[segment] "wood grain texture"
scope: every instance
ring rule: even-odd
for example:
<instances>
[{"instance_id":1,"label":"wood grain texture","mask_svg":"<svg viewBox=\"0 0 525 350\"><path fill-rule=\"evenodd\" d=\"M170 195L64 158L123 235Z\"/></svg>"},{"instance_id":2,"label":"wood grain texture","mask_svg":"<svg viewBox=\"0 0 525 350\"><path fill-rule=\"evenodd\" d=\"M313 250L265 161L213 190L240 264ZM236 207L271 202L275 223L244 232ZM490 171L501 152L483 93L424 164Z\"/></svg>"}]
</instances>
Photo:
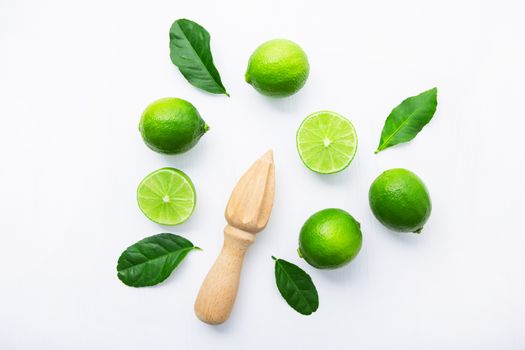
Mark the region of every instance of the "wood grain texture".
<instances>
[{"instance_id":1,"label":"wood grain texture","mask_svg":"<svg viewBox=\"0 0 525 350\"><path fill-rule=\"evenodd\" d=\"M217 259L203 282L195 303L195 313L200 320L209 324L219 324L225 322L229 317L233 308L239 286L240 275L245 253L250 245L255 241L255 234L261 231L267 225L272 209L275 190L275 168L271 149L254 163L241 178L238 182L232 193L225 212L225 216L228 223L224 231L224 245Z\"/></svg>"}]
</instances>

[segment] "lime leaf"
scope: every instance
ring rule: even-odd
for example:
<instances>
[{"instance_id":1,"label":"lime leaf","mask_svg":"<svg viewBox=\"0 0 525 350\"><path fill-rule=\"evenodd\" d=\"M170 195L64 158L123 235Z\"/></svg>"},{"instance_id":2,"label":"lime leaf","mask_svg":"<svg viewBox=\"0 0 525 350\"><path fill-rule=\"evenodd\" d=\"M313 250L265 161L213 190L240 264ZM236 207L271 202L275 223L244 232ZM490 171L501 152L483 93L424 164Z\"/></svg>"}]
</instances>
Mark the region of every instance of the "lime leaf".
<instances>
[{"instance_id":1,"label":"lime leaf","mask_svg":"<svg viewBox=\"0 0 525 350\"><path fill-rule=\"evenodd\" d=\"M413 139L432 118L436 110L437 104L437 88L433 88L415 96L409 97L396 107L392 111L386 120L383 128L379 145L375 153L377 153L387 148L397 144L407 142Z\"/></svg>"},{"instance_id":2,"label":"lime leaf","mask_svg":"<svg viewBox=\"0 0 525 350\"><path fill-rule=\"evenodd\" d=\"M152 286L162 282L169 277L173 270L177 267L190 251L195 249L200 250L200 248L196 247L188 240L180 236L168 233L161 233L141 240L126 249L119 257L117 267L118 277L125 285L136 287Z\"/></svg>"},{"instance_id":3,"label":"lime leaf","mask_svg":"<svg viewBox=\"0 0 525 350\"><path fill-rule=\"evenodd\" d=\"M275 261L275 275L277 288L282 296L290 306L298 312L304 315L310 315L318 309L319 303L319 297L315 286L312 281L311 277L303 270L297 266L289 262L282 259L278 259L272 256Z\"/></svg>"},{"instance_id":4,"label":"lime leaf","mask_svg":"<svg viewBox=\"0 0 525 350\"><path fill-rule=\"evenodd\" d=\"M177 66L189 83L196 87L215 94L225 94L229 96L225 88L222 83L219 73L214 65L210 47L210 35L202 26L190 20L184 19L178 19L172 25L169 32L170 42L170 56L173 64Z\"/></svg>"}]
</instances>

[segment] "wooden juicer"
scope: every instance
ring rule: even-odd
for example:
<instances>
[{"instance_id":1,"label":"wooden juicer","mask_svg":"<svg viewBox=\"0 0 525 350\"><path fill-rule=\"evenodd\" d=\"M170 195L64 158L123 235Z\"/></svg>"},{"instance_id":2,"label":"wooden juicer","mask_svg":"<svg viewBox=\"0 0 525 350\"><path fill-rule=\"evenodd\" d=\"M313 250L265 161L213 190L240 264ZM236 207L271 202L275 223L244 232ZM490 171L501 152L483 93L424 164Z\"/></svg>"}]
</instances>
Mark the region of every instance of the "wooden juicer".
<instances>
[{"instance_id":1,"label":"wooden juicer","mask_svg":"<svg viewBox=\"0 0 525 350\"><path fill-rule=\"evenodd\" d=\"M273 160L273 154L270 149L248 169L238 182L233 191L226 208L225 217L228 223L224 230L224 244L217 259L204 280L196 300L194 308L197 317L202 321L209 324L221 324L228 319L233 307L238 290L241 270L245 253L250 245L255 241L255 235L267 225L272 210L275 188L275 168Z\"/></svg>"}]
</instances>

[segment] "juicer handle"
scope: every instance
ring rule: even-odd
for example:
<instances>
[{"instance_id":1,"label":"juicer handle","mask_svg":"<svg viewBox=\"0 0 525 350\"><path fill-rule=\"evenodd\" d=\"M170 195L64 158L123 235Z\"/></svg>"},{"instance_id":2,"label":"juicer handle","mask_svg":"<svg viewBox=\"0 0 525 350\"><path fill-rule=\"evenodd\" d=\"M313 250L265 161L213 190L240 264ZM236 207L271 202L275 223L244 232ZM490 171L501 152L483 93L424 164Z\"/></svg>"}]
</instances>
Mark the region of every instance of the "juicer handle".
<instances>
[{"instance_id":1,"label":"juicer handle","mask_svg":"<svg viewBox=\"0 0 525 350\"><path fill-rule=\"evenodd\" d=\"M227 225L224 230L224 244L218 257L203 282L196 300L194 308L196 316L203 322L214 325L224 323L229 317L234 305L239 285L241 270L243 263L245 253L250 245L255 241L255 235Z\"/></svg>"}]
</instances>

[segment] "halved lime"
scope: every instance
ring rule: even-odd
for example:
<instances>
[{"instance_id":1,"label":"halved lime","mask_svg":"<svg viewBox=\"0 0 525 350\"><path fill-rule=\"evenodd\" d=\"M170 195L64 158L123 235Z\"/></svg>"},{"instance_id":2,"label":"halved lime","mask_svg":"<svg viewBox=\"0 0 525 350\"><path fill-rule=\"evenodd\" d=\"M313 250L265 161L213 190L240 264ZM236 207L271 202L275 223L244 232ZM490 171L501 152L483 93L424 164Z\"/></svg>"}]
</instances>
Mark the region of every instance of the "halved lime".
<instances>
[{"instance_id":1,"label":"halved lime","mask_svg":"<svg viewBox=\"0 0 525 350\"><path fill-rule=\"evenodd\" d=\"M323 174L335 173L344 170L352 162L357 150L357 135L354 127L350 121L344 117L332 111L321 111L312 114L305 118L298 130L296 135L297 147L300 157L306 167L313 171Z\"/></svg>"},{"instance_id":2,"label":"halved lime","mask_svg":"<svg viewBox=\"0 0 525 350\"><path fill-rule=\"evenodd\" d=\"M159 224L166 225L176 225L184 222L190 217L194 210L196 202L196 196L194 187L192 182L186 174L180 170L172 168L162 168L151 173L145 177L139 185L137 191L137 199L139 207L146 217Z\"/></svg>"}]
</instances>

